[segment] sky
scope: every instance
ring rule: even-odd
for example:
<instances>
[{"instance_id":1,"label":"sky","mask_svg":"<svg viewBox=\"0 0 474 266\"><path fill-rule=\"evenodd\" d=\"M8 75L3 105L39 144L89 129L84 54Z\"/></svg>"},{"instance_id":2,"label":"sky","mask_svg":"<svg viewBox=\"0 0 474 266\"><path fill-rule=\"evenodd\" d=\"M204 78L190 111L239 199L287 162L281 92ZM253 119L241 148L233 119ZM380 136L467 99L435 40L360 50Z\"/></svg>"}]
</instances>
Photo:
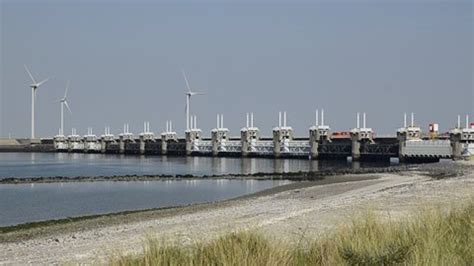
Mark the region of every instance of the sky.
<instances>
[{"instance_id":1,"label":"sky","mask_svg":"<svg viewBox=\"0 0 474 266\"><path fill-rule=\"evenodd\" d=\"M426 131L429 123L438 122L443 132L455 126L457 114L470 114L474 118L474 48L473 1L465 1L191 1L24 1L0 0L0 59L0 137L30 137L31 82L22 65L27 64L37 79L53 77L37 90L36 131L39 138L57 135L60 121L60 104L54 102L63 96L66 82L70 80L69 101L73 115L65 114L67 134L73 126L82 135L91 126L96 134L102 134L104 126L110 126L112 133L119 134L125 122L130 123L130 131L137 133L143 131L143 121L150 121L151 132L159 133L165 129L165 120L172 120L178 135L183 137L185 125L185 84L180 70L185 70L192 88L207 94L193 97L190 111L198 116L198 125L207 137L216 125L216 113L224 114L224 126L230 129L232 137L245 125L245 112L254 112L255 124L267 137L278 123L278 111L287 111L288 125L293 127L296 136L307 136L309 127L314 123L316 109L325 108L325 121L333 131L346 131L356 126L356 112L367 112L367 125L380 134L394 134L403 122L403 113L415 112L416 123Z\"/></svg>"}]
</instances>

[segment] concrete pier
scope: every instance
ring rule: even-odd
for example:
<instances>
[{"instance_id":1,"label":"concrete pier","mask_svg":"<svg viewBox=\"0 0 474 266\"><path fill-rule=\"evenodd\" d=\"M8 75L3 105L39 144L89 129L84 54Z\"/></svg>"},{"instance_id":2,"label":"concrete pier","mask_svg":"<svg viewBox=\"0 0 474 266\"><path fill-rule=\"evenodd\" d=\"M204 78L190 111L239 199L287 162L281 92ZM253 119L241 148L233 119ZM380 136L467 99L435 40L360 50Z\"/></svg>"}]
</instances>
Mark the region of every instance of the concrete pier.
<instances>
[{"instance_id":1,"label":"concrete pier","mask_svg":"<svg viewBox=\"0 0 474 266\"><path fill-rule=\"evenodd\" d=\"M144 155L145 153L145 140L143 136L140 136L139 139L139 151L140 155Z\"/></svg>"},{"instance_id":2,"label":"concrete pier","mask_svg":"<svg viewBox=\"0 0 474 266\"><path fill-rule=\"evenodd\" d=\"M274 128L273 131L274 154L274 157L277 158L281 157L282 150L284 152L289 152L289 141L293 140L294 136L293 130L291 127L287 126L286 113L287 112L283 112L283 126L281 122L282 115L281 117L281 111L279 114L279 126Z\"/></svg>"},{"instance_id":3,"label":"concrete pier","mask_svg":"<svg viewBox=\"0 0 474 266\"><path fill-rule=\"evenodd\" d=\"M123 133L119 134L119 154L124 154L126 149L126 143L135 141L132 133L129 132L129 126L128 124L124 124Z\"/></svg>"},{"instance_id":4,"label":"concrete pier","mask_svg":"<svg viewBox=\"0 0 474 266\"><path fill-rule=\"evenodd\" d=\"M107 149L107 143L104 139L104 138L101 137L100 141L101 147L101 153L104 154L106 153Z\"/></svg>"},{"instance_id":5,"label":"concrete pier","mask_svg":"<svg viewBox=\"0 0 474 266\"><path fill-rule=\"evenodd\" d=\"M360 120L359 113L357 113L357 127L351 130L351 133L350 131L352 145L351 152L352 161L357 161L361 160L361 143L374 143L373 138L373 131L371 128L367 128L366 125L366 115L367 114L363 113L363 125L361 129L360 124Z\"/></svg>"},{"instance_id":6,"label":"concrete pier","mask_svg":"<svg viewBox=\"0 0 474 266\"><path fill-rule=\"evenodd\" d=\"M120 154L124 154L125 152L125 140L123 136L119 136L119 152Z\"/></svg>"},{"instance_id":7,"label":"concrete pier","mask_svg":"<svg viewBox=\"0 0 474 266\"><path fill-rule=\"evenodd\" d=\"M93 128L88 128L88 134L83 136L84 152L85 153L96 153L101 151L101 148L99 140L98 140L96 135L93 134L92 129Z\"/></svg>"},{"instance_id":8,"label":"concrete pier","mask_svg":"<svg viewBox=\"0 0 474 266\"><path fill-rule=\"evenodd\" d=\"M317 160L319 157L319 145L323 143L327 143L330 142L330 130L329 126L325 125L324 124L324 110L321 110L321 124L319 124L319 110L316 110L315 119L315 125L311 127L310 127L309 131L310 153L309 155L312 160Z\"/></svg>"},{"instance_id":9,"label":"concrete pier","mask_svg":"<svg viewBox=\"0 0 474 266\"><path fill-rule=\"evenodd\" d=\"M172 126L172 121L166 121L166 131L162 133L161 134L161 154L163 155L167 155L168 153L168 143L171 142L178 142L178 140L177 133L173 131Z\"/></svg>"},{"instance_id":10,"label":"concrete pier","mask_svg":"<svg viewBox=\"0 0 474 266\"><path fill-rule=\"evenodd\" d=\"M414 114L415 113L411 113L411 120L410 125L407 125L407 115L405 112L404 117L403 127L397 130L397 138L399 145L398 154L399 152L399 162L406 162L410 160L410 153L408 152L407 143L415 141L422 141L422 133L421 128L415 125Z\"/></svg>"},{"instance_id":11,"label":"concrete pier","mask_svg":"<svg viewBox=\"0 0 474 266\"><path fill-rule=\"evenodd\" d=\"M241 129L241 153L243 157L248 157L251 152L256 152L256 143L260 138L260 133L258 128L254 127L253 118L253 113L247 113L247 120L246 127Z\"/></svg>"},{"instance_id":12,"label":"concrete pier","mask_svg":"<svg viewBox=\"0 0 474 266\"><path fill-rule=\"evenodd\" d=\"M310 153L310 158L313 160L317 160L319 156L319 141L318 130L316 126L314 126L309 129Z\"/></svg>"},{"instance_id":13,"label":"concrete pier","mask_svg":"<svg viewBox=\"0 0 474 266\"><path fill-rule=\"evenodd\" d=\"M359 161L361 156L360 155L360 147L361 137L359 132L355 131L351 131L351 139L352 143L351 148L352 146L351 153L352 161Z\"/></svg>"},{"instance_id":14,"label":"concrete pier","mask_svg":"<svg viewBox=\"0 0 474 266\"><path fill-rule=\"evenodd\" d=\"M176 132L169 132L167 133L165 132L161 134L161 153L162 155L166 155L169 154L169 143L172 142L178 142L178 140Z\"/></svg>"},{"instance_id":15,"label":"concrete pier","mask_svg":"<svg viewBox=\"0 0 474 266\"><path fill-rule=\"evenodd\" d=\"M101 144L101 153L107 153L108 147L110 144L111 143L115 143L115 137L110 132L110 128L108 127L106 127L103 136L102 134L100 138Z\"/></svg>"},{"instance_id":16,"label":"concrete pier","mask_svg":"<svg viewBox=\"0 0 474 266\"><path fill-rule=\"evenodd\" d=\"M155 142L155 137L154 133L150 131L150 123L148 122L144 122L144 128L143 132L139 134L139 152L142 156L143 155L146 153L146 146L147 142Z\"/></svg>"},{"instance_id":17,"label":"concrete pier","mask_svg":"<svg viewBox=\"0 0 474 266\"><path fill-rule=\"evenodd\" d=\"M120 134L119 139L119 152L120 154L124 154L126 150L127 146L127 144L131 143L135 143L135 141L132 134L131 133L128 133L124 134Z\"/></svg>"},{"instance_id":18,"label":"concrete pier","mask_svg":"<svg viewBox=\"0 0 474 266\"><path fill-rule=\"evenodd\" d=\"M186 155L189 156L191 155L194 149L193 148L201 138L201 135L202 133L200 129L189 129L191 130L186 130L185 134L186 146Z\"/></svg>"},{"instance_id":19,"label":"concrete pier","mask_svg":"<svg viewBox=\"0 0 474 266\"><path fill-rule=\"evenodd\" d=\"M228 139L229 130L223 126L223 115L221 114L222 115L217 115L217 126L216 128L211 130L212 151L212 155L214 156L218 156L220 151L225 151L225 143Z\"/></svg>"},{"instance_id":20,"label":"concrete pier","mask_svg":"<svg viewBox=\"0 0 474 266\"><path fill-rule=\"evenodd\" d=\"M452 150L452 156L453 160L471 159L472 154L468 153L468 148L470 144L474 143L474 127L469 124L469 116L466 115L465 127L461 129L460 116L458 118L457 127L450 131L450 139Z\"/></svg>"},{"instance_id":21,"label":"concrete pier","mask_svg":"<svg viewBox=\"0 0 474 266\"><path fill-rule=\"evenodd\" d=\"M402 129L399 129L397 133L397 139L399 144L398 148L399 158L399 162L404 162L406 154L406 148L407 134L406 130Z\"/></svg>"},{"instance_id":22,"label":"concrete pier","mask_svg":"<svg viewBox=\"0 0 474 266\"><path fill-rule=\"evenodd\" d=\"M255 152L256 150L255 145L256 147L256 143L260 138L260 134L259 129L255 127L250 127L252 128L246 128L241 130L242 154L243 157L248 157L250 153Z\"/></svg>"},{"instance_id":23,"label":"concrete pier","mask_svg":"<svg viewBox=\"0 0 474 266\"><path fill-rule=\"evenodd\" d=\"M55 150L60 151L68 151L68 144L67 140L65 136L61 134L59 134L54 137L53 142Z\"/></svg>"},{"instance_id":24,"label":"concrete pier","mask_svg":"<svg viewBox=\"0 0 474 266\"><path fill-rule=\"evenodd\" d=\"M76 129L73 128L72 130L72 134L68 136L68 152L72 152L83 151L84 147L83 142L81 136L80 136L76 133Z\"/></svg>"}]
</instances>

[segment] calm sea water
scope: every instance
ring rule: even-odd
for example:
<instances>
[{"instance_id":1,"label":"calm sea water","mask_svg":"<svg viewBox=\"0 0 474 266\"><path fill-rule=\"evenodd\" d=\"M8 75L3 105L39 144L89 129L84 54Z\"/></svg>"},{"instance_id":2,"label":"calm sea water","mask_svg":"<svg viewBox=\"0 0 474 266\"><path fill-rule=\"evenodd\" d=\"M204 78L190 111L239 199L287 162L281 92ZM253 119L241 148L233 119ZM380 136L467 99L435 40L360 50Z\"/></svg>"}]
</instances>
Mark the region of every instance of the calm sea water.
<instances>
[{"instance_id":1,"label":"calm sea water","mask_svg":"<svg viewBox=\"0 0 474 266\"><path fill-rule=\"evenodd\" d=\"M280 185L288 181L224 180L175 180L172 181L122 182L97 182L11 185L5 184L0 185L0 226L4 226L36 221L97 214L183 205L228 199ZM11 177L22 178L26 177L83 176L144 175L180 174L207 175L230 174L245 174L261 172L269 173L274 172L317 171L319 170L364 167L368 164L353 164L345 162L323 162L295 159L230 158L193 157L139 156L131 156L91 154L45 153L0 153L0 178ZM369 164L369 166L385 166L380 164Z\"/></svg>"},{"instance_id":2,"label":"calm sea water","mask_svg":"<svg viewBox=\"0 0 474 266\"><path fill-rule=\"evenodd\" d=\"M174 206L180 206L195 203L209 202L228 199L243 195L257 192L261 190L288 183L288 181L256 180L225 180L184 180L162 181L130 182L94 182L72 183L34 184L6 185L0 185L0 226L6 226L29 222L54 219L116 212Z\"/></svg>"},{"instance_id":3,"label":"calm sea water","mask_svg":"<svg viewBox=\"0 0 474 266\"><path fill-rule=\"evenodd\" d=\"M70 177L79 176L101 176L124 175L156 175L167 174L171 175L180 174L206 175L225 174L245 174L261 172L289 172L341 168L363 167L368 164L355 165L345 162L324 162L296 159L277 159L279 160L260 158L223 158L201 157L177 157L155 156L134 156L91 154L47 153L0 153L0 178L11 177L41 177L64 176ZM369 166L383 166L379 164L372 164Z\"/></svg>"}]
</instances>

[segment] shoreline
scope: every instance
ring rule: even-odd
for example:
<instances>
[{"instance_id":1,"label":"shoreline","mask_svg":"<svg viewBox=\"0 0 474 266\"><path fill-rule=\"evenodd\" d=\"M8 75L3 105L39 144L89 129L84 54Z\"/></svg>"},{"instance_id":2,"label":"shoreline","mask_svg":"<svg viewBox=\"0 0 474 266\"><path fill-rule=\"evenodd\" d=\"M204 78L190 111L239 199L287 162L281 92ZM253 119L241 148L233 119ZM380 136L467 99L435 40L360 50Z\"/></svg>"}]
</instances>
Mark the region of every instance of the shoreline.
<instances>
[{"instance_id":1,"label":"shoreline","mask_svg":"<svg viewBox=\"0 0 474 266\"><path fill-rule=\"evenodd\" d=\"M228 233L249 230L257 230L270 239L278 239L298 244L302 237L314 238L330 234L336 227L349 223L353 216L363 214L370 210L382 219L401 219L411 214L414 209L425 206L433 206L444 210L466 200L474 200L474 164L450 164L420 165L406 172L357 175L343 175L316 181L302 181L245 196L224 201L174 208L108 215L95 218L37 227L0 234L0 264L102 264L113 254L136 254L142 252L145 239L152 237L185 246L193 243L212 240ZM329 182L340 177L340 182Z\"/></svg>"},{"instance_id":2,"label":"shoreline","mask_svg":"<svg viewBox=\"0 0 474 266\"><path fill-rule=\"evenodd\" d=\"M462 175L452 169L446 170L439 167L431 167L436 164L428 164L426 165L401 165L398 167L380 167L356 169L340 169L315 172L299 172L277 173L272 174L268 173L259 173L243 175L236 175L232 174L224 175L201 176L187 175L178 175L140 176L136 175L101 177L85 177L69 178L59 177L33 178L33 182L30 178L20 179L0 180L0 185L41 184L69 183L106 182L134 182L153 181L155 182L171 180L176 181L198 179L216 180L220 179L241 180L285 180L292 181L292 183L262 190L257 192L228 199L223 200L162 207L146 209L129 210L123 211L88 215L30 222L4 226L0 226L0 244L3 240L2 234L37 228L43 228L56 225L64 225L72 223L110 217L127 216L167 211L176 211L178 212L187 208L199 209L199 207L218 206L225 203L271 195L294 189L340 183L345 182L354 182L381 178L370 175L379 175L388 173L403 174L408 174L411 172L419 172L434 179L441 179ZM2 183L2 181L12 181L13 183Z\"/></svg>"},{"instance_id":3,"label":"shoreline","mask_svg":"<svg viewBox=\"0 0 474 266\"><path fill-rule=\"evenodd\" d=\"M18 177L0 177L0 185L5 184L59 183L74 182L105 182L109 181L118 182L149 181L178 180L201 179L244 179L267 180L275 179L277 180L306 181L319 180L329 176L333 176L353 174L395 173L400 172L410 171L417 168L415 164L411 165L400 165L385 167L366 167L358 169L327 169L316 171L306 171L271 173L273 172L261 172L249 174L236 174L210 175L194 175L190 174L182 175L123 175L101 176L84 176L68 177L64 176L42 177L28 177L24 178Z\"/></svg>"},{"instance_id":4,"label":"shoreline","mask_svg":"<svg viewBox=\"0 0 474 266\"><path fill-rule=\"evenodd\" d=\"M38 221L6 226L0 226L0 243L4 242L8 242L3 235L16 232L20 233L25 230L45 229L45 228L76 223L78 222L100 220L111 218L111 222L116 222L114 218L119 217L123 219L128 219L132 216L148 215L160 217L161 214L170 214L189 211L197 211L211 207L220 207L230 203L235 203L239 201L271 195L286 191L302 188L347 182L355 182L367 180L373 180L381 177L375 176L340 175L342 176L335 176L330 179L324 178L311 181L297 181L293 183L287 184L266 189L253 193L224 200L191 204L156 208L125 211L72 217L56 219Z\"/></svg>"}]
</instances>

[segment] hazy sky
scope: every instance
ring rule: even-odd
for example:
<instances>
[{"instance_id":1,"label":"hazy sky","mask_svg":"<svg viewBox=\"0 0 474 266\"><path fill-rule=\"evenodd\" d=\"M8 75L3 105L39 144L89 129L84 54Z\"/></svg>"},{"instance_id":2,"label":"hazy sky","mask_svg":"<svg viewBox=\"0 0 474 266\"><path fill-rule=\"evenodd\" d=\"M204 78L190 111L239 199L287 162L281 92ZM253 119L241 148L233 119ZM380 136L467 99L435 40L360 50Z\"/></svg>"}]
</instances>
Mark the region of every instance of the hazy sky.
<instances>
[{"instance_id":1,"label":"hazy sky","mask_svg":"<svg viewBox=\"0 0 474 266\"><path fill-rule=\"evenodd\" d=\"M333 130L347 130L355 126L355 113L366 111L369 125L380 133L394 133L402 123L403 112L416 112L416 121L425 129L430 122L439 122L442 130L447 130L455 124L457 114L471 113L474 119L473 48L473 1L373 1L281 2L262 1L258 3L205 2L69 1L1 1L1 81L0 136L28 137L30 133L30 81L22 65L27 64L38 79L52 76L53 78L38 90L37 107L37 135L41 137L52 136L58 132L60 105L52 103L63 95L67 79L71 82L69 100L73 115L66 115L66 133L76 126L80 134L86 133L88 125L101 134L105 125L111 125L112 133L119 134L124 122L128 122L133 133L141 132L144 119L151 122L151 130L160 133L164 128L166 120L172 119L179 135L183 136L184 124L185 84L181 75L181 68L185 69L192 87L208 95L193 97L191 109L198 117L198 125L208 136L215 123L217 113L224 113L225 124L235 136L245 123L245 112L255 112L255 123L266 136L278 122L278 110L288 111L288 124L294 128L297 136L307 136L308 127L313 123L315 108L325 108L327 122Z\"/></svg>"}]
</instances>

